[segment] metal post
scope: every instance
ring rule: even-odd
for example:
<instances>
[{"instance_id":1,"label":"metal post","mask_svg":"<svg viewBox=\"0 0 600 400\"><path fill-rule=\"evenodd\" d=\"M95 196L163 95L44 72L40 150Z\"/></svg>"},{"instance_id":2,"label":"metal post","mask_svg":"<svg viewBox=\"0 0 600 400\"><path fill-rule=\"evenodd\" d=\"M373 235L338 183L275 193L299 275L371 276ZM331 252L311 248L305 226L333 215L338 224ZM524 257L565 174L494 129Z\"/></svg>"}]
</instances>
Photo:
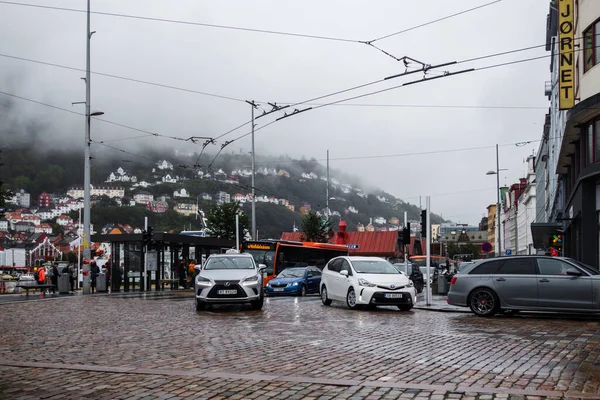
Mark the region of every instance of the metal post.
<instances>
[{"instance_id":1,"label":"metal post","mask_svg":"<svg viewBox=\"0 0 600 400\"><path fill-rule=\"evenodd\" d=\"M408 264L407 247L408 246L404 245L404 260L405 268L409 276L410 276L410 274L408 270ZM404 228L408 227L407 226L407 213L405 210L404 215ZM410 229L409 231L409 237L410 235Z\"/></svg>"},{"instance_id":2,"label":"metal post","mask_svg":"<svg viewBox=\"0 0 600 400\"><path fill-rule=\"evenodd\" d=\"M255 183L255 134L254 111L256 106L253 101L251 104L252 128L251 142L252 160L252 176L251 180L252 192L252 209L251 207L252 219L251 228L252 230L251 235L252 239L256 240L256 214Z\"/></svg>"},{"instance_id":3,"label":"metal post","mask_svg":"<svg viewBox=\"0 0 600 400\"><path fill-rule=\"evenodd\" d=\"M90 133L90 116L91 112L90 103L90 43L91 36L90 27L90 0L87 0L87 17L86 40L86 79L85 77L86 89L85 118L85 143L84 166L84 223L83 246L83 258L89 260L91 257L89 242L91 238L90 225L90 220L91 216L90 207L91 186L90 177L90 146L91 142ZM90 277L86 275L83 280L83 294L90 294ZM90 264L85 264L84 269L89 272L90 268Z\"/></svg>"},{"instance_id":4,"label":"metal post","mask_svg":"<svg viewBox=\"0 0 600 400\"><path fill-rule=\"evenodd\" d=\"M144 256L144 270L143 277L144 287L144 291L148 291L147 284L148 283L147 276L147 256L146 258L147 251L147 247L145 244L143 248ZM147 233L148 227L148 216L144 217L145 221L144 222L144 229Z\"/></svg>"},{"instance_id":5,"label":"metal post","mask_svg":"<svg viewBox=\"0 0 600 400\"><path fill-rule=\"evenodd\" d=\"M81 272L81 251L82 243L81 236L79 232L82 226L81 221L81 208L79 208L79 212L78 229L77 228L79 240L78 247L78 254L77 273L76 288L79 289L80 276Z\"/></svg>"},{"instance_id":6,"label":"metal post","mask_svg":"<svg viewBox=\"0 0 600 400\"><path fill-rule=\"evenodd\" d=\"M329 172L330 174L329 165L329 150L327 150L327 176L326 195L326 209L328 214L328 218L330 216L329 207L329 191L330 181L330 177Z\"/></svg>"},{"instance_id":7,"label":"metal post","mask_svg":"<svg viewBox=\"0 0 600 400\"><path fill-rule=\"evenodd\" d=\"M239 214L236 214L236 220L235 224L236 234L236 249L239 253Z\"/></svg>"},{"instance_id":8,"label":"metal post","mask_svg":"<svg viewBox=\"0 0 600 400\"><path fill-rule=\"evenodd\" d=\"M426 199L426 253L426 280L427 284L426 299L426 305L429 306L431 305L430 278L431 252L431 242L430 205L430 196L427 196ZM441 279L440 275L438 275L438 279Z\"/></svg>"},{"instance_id":9,"label":"metal post","mask_svg":"<svg viewBox=\"0 0 600 400\"><path fill-rule=\"evenodd\" d=\"M502 248L500 220L500 182L499 171L500 173L499 164L499 147L496 143L496 150L497 168L496 172L497 178L497 215L496 219L497 219L496 225L498 229L497 228L498 248L498 256L502 256Z\"/></svg>"}]
</instances>

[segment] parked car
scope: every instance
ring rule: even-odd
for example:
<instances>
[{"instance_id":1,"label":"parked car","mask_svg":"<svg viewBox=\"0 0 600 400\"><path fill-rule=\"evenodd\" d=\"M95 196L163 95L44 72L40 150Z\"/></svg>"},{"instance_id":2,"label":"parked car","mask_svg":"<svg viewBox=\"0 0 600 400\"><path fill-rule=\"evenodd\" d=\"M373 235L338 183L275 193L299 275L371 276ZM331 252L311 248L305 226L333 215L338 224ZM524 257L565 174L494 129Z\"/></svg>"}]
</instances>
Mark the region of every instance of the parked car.
<instances>
[{"instance_id":1,"label":"parked car","mask_svg":"<svg viewBox=\"0 0 600 400\"><path fill-rule=\"evenodd\" d=\"M364 257L342 256L330 260L322 272L320 291L321 298L324 305L330 305L333 300L346 302L348 308L355 309L362 305L368 306L389 305L396 305L400 310L408 311L413 307L416 301L416 291L413 284L408 277L398 271L393 265L383 258L373 257Z\"/></svg>"},{"instance_id":2,"label":"parked car","mask_svg":"<svg viewBox=\"0 0 600 400\"><path fill-rule=\"evenodd\" d=\"M596 269L569 258L541 256L512 256L479 261L467 266L452 278L447 303L458 306L469 307L474 314L486 317L502 311L518 311L522 310L535 311L570 312L600 312L600 299L597 295L600 290L600 272Z\"/></svg>"},{"instance_id":3,"label":"parked car","mask_svg":"<svg viewBox=\"0 0 600 400\"><path fill-rule=\"evenodd\" d=\"M311 293L319 293L319 286L321 279L321 270L316 267L294 267L290 268L287 268L278 274L278 275L266 284L266 295L294 295L305 296Z\"/></svg>"},{"instance_id":4,"label":"parked car","mask_svg":"<svg viewBox=\"0 0 600 400\"><path fill-rule=\"evenodd\" d=\"M240 303L250 303L253 309L261 309L264 301L264 293L262 289L262 272L266 269L265 265L256 265L253 257L249 254L215 254L210 256L202 267L198 264L194 267L198 272L195 281L195 304L198 311L203 310L215 304Z\"/></svg>"},{"instance_id":5,"label":"parked car","mask_svg":"<svg viewBox=\"0 0 600 400\"><path fill-rule=\"evenodd\" d=\"M406 275L413 283L418 293L422 293L425 283L423 275L419 267L409 262L407 265L400 263L396 263L392 265L400 272Z\"/></svg>"}]
</instances>

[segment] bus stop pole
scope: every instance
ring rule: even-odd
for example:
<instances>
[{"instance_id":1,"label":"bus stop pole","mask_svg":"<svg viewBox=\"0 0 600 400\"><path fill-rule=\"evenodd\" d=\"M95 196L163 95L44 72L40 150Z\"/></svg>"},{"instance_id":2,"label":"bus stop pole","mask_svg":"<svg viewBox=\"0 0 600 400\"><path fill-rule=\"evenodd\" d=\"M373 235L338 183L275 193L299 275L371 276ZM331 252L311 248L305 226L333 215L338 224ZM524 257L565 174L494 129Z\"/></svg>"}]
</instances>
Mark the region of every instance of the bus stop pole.
<instances>
[{"instance_id":1,"label":"bus stop pole","mask_svg":"<svg viewBox=\"0 0 600 400\"><path fill-rule=\"evenodd\" d=\"M239 245L239 214L236 214L235 230L236 234L236 249L239 253L240 248Z\"/></svg>"}]
</instances>

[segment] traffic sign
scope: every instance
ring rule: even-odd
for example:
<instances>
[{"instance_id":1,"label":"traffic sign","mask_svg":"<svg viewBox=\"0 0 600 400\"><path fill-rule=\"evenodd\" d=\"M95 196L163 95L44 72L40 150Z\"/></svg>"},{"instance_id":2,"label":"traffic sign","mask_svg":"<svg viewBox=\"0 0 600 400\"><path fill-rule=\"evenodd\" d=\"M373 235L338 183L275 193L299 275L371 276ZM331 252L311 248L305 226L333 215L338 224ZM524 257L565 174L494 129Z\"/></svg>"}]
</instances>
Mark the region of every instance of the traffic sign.
<instances>
[{"instance_id":1,"label":"traffic sign","mask_svg":"<svg viewBox=\"0 0 600 400\"><path fill-rule=\"evenodd\" d=\"M507 256L512 255L512 250L510 249L506 249L506 254Z\"/></svg>"},{"instance_id":2,"label":"traffic sign","mask_svg":"<svg viewBox=\"0 0 600 400\"><path fill-rule=\"evenodd\" d=\"M359 245L357 244L348 244L348 249L359 249Z\"/></svg>"},{"instance_id":3,"label":"traffic sign","mask_svg":"<svg viewBox=\"0 0 600 400\"><path fill-rule=\"evenodd\" d=\"M487 253L491 252L492 250L492 244L488 242L484 242L481 246L481 248L482 252Z\"/></svg>"}]
</instances>

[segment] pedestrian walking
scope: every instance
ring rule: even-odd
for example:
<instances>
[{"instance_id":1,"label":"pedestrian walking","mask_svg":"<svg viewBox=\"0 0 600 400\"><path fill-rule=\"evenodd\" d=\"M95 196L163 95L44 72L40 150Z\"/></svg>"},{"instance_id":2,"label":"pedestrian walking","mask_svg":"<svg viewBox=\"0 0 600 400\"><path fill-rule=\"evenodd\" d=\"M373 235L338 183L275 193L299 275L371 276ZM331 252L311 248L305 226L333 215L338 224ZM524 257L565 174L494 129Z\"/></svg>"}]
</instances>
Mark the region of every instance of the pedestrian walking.
<instances>
[{"instance_id":1,"label":"pedestrian walking","mask_svg":"<svg viewBox=\"0 0 600 400\"><path fill-rule=\"evenodd\" d=\"M74 293L74 285L75 279L74 274L74 270L72 265L67 265L67 267L62 272L67 274L69 278L70 288L70 292Z\"/></svg>"},{"instance_id":2,"label":"pedestrian walking","mask_svg":"<svg viewBox=\"0 0 600 400\"><path fill-rule=\"evenodd\" d=\"M178 267L179 287L185 289L187 289L187 281L186 277L187 269L187 260L181 258Z\"/></svg>"},{"instance_id":3,"label":"pedestrian walking","mask_svg":"<svg viewBox=\"0 0 600 400\"><path fill-rule=\"evenodd\" d=\"M44 266L40 266L34 275L36 279L36 282L40 285L45 285L46 275L46 271ZM45 287L41 289L41 293L45 295Z\"/></svg>"},{"instance_id":4,"label":"pedestrian walking","mask_svg":"<svg viewBox=\"0 0 600 400\"><path fill-rule=\"evenodd\" d=\"M52 267L52 274L50 278L52 286L52 293L56 295L56 291L58 288L58 278L60 274L58 270L58 264L59 263L55 262Z\"/></svg>"},{"instance_id":5,"label":"pedestrian walking","mask_svg":"<svg viewBox=\"0 0 600 400\"><path fill-rule=\"evenodd\" d=\"M98 276L100 272L100 269L97 264L96 261L92 261L91 267L90 270L90 281L91 293L94 293L96 288L96 281Z\"/></svg>"}]
</instances>

